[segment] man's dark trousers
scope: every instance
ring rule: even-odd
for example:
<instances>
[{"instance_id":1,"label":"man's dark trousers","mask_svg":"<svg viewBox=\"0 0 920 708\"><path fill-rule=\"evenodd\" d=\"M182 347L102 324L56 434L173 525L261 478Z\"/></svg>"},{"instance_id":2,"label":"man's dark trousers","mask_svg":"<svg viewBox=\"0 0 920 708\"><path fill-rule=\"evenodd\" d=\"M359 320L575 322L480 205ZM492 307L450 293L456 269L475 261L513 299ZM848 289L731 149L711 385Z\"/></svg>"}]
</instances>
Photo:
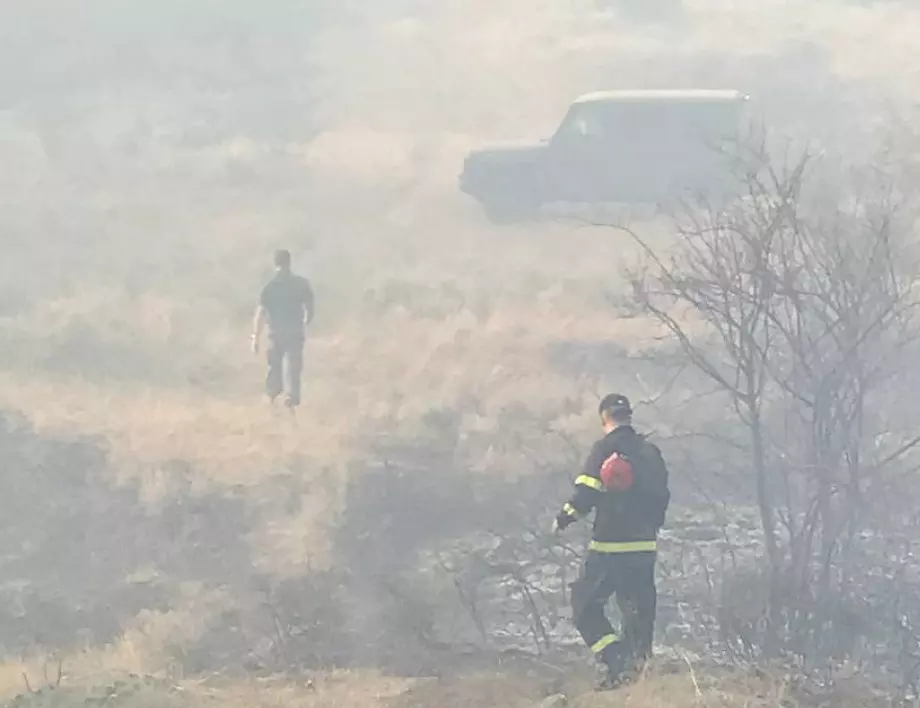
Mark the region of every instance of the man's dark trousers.
<instances>
[{"instance_id":1,"label":"man's dark trousers","mask_svg":"<svg viewBox=\"0 0 920 708\"><path fill-rule=\"evenodd\" d=\"M303 366L303 358L304 338L303 334L281 334L271 333L269 337L269 346L267 352L268 371L266 378L266 392L270 399L275 400L284 390L284 377L286 361L287 386L287 404L292 407L300 404L301 375Z\"/></svg>"},{"instance_id":2,"label":"man's dark trousers","mask_svg":"<svg viewBox=\"0 0 920 708\"><path fill-rule=\"evenodd\" d=\"M572 585L573 618L577 629L594 654L610 669L611 674L618 676L640 667L651 655L657 599L655 580L656 553L652 551L624 553L605 553L588 551L581 577ZM622 619L621 633L616 633L605 614L605 607L611 595L615 595Z\"/></svg>"}]
</instances>

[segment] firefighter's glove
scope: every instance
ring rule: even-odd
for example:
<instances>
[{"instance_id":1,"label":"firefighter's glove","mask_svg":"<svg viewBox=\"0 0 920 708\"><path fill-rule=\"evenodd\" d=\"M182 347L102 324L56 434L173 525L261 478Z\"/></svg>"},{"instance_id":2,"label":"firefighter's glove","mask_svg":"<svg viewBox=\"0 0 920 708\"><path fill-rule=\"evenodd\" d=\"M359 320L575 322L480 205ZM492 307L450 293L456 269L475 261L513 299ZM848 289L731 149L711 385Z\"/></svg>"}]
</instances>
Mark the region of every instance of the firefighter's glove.
<instances>
[{"instance_id":1,"label":"firefighter's glove","mask_svg":"<svg viewBox=\"0 0 920 708\"><path fill-rule=\"evenodd\" d=\"M575 519L571 514L566 511L561 511L555 518L553 522L552 529L554 534L564 531L567 527L573 523Z\"/></svg>"}]
</instances>

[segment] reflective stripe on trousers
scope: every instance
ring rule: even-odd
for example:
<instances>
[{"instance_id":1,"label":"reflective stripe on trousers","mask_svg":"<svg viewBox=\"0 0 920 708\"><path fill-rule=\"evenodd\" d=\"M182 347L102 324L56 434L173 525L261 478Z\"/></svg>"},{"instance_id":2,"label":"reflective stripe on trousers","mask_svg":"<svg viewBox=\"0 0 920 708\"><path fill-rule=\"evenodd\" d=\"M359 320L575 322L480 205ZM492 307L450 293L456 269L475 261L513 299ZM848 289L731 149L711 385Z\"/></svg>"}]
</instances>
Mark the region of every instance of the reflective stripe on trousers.
<instances>
[{"instance_id":1,"label":"reflective stripe on trousers","mask_svg":"<svg viewBox=\"0 0 920 708\"><path fill-rule=\"evenodd\" d=\"M657 550L657 541L613 542L607 542L591 541L589 545L589 550L601 553L624 553L647 552L653 552Z\"/></svg>"},{"instance_id":2,"label":"reflective stripe on trousers","mask_svg":"<svg viewBox=\"0 0 920 708\"><path fill-rule=\"evenodd\" d=\"M601 653L605 649L612 644L618 641L618 635L610 633L606 635L590 647L591 652L595 654Z\"/></svg>"}]
</instances>

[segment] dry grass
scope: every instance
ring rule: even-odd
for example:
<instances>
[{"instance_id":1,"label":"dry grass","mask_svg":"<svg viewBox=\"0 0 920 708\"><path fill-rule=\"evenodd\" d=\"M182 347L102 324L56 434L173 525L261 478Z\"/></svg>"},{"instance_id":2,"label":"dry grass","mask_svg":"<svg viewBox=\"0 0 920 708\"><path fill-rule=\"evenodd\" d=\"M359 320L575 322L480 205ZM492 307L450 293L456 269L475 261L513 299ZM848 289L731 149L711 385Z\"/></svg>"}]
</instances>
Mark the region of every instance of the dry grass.
<instances>
[{"instance_id":1,"label":"dry grass","mask_svg":"<svg viewBox=\"0 0 920 708\"><path fill-rule=\"evenodd\" d=\"M218 391L132 383L114 384L45 372L40 378L23 378L17 373L0 373L0 405L23 412L46 433L79 433L104 437L109 442L121 475L143 474L173 460L186 460L213 482L230 485L258 483L262 476L293 455L302 453L322 466L340 466L348 462L352 437L363 424L388 420L411 425L429 410L456 407L462 399L475 398L480 416L492 417L527 393L529 405L536 411L550 410L569 398L594 395L566 373L547 371L544 349L555 342L612 340L637 349L653 344L647 324L640 320L616 320L602 311L579 314L565 307L539 301L505 308L481 320L467 310L440 321L429 321L398 311L385 314L373 322L343 322L335 333L311 340L307 347L306 400L295 425L259 406L257 386L262 374L261 362L248 362L242 350L233 358L224 353L228 367L236 367ZM238 338L245 344L244 329Z\"/></svg>"},{"instance_id":2,"label":"dry grass","mask_svg":"<svg viewBox=\"0 0 920 708\"><path fill-rule=\"evenodd\" d=\"M513 708L538 708L545 705L554 708L767 708L804 706L790 688L781 682L727 675L702 687L691 674L652 678L616 692L593 693L588 683L570 682L559 693L550 693L545 683L532 676L501 674L476 674L454 679L399 679L372 672L337 671L299 678L273 677L230 680L217 678L199 681L159 681L148 678L132 679L120 674L98 674L96 683L62 684L60 689L19 704L23 708L68 708L93 704L91 697L105 694L109 687L121 686L120 692L107 696L107 705L129 708L166 705L184 708L211 706L271 708L294 705L310 708ZM856 692L849 697L839 696L834 704L844 708L866 708L883 705L873 695Z\"/></svg>"}]
</instances>

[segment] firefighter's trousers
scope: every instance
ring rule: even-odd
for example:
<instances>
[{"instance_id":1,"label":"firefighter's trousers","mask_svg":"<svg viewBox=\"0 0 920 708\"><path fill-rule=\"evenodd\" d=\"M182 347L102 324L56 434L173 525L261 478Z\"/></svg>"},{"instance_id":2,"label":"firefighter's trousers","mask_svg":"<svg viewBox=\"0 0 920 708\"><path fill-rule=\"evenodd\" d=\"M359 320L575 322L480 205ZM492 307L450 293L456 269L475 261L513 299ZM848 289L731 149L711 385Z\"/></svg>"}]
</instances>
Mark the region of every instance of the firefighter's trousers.
<instances>
[{"instance_id":1,"label":"firefighter's trousers","mask_svg":"<svg viewBox=\"0 0 920 708\"><path fill-rule=\"evenodd\" d=\"M616 675L639 668L651 655L657 600L655 577L656 551L624 552L601 552L589 550L581 575L572 586L573 619L577 629L596 657ZM605 613L605 607L612 594L615 598L622 618L621 630L616 633ZM612 546L625 544L606 544Z\"/></svg>"}]
</instances>

